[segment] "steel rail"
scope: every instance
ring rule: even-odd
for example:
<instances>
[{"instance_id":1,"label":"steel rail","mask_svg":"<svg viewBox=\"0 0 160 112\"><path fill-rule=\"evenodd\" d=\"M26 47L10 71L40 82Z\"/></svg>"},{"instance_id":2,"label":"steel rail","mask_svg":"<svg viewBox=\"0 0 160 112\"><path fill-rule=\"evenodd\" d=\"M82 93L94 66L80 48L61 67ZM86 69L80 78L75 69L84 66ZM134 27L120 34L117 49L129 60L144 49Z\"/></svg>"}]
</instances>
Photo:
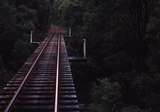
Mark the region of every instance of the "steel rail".
<instances>
[{"instance_id":1,"label":"steel rail","mask_svg":"<svg viewBox=\"0 0 160 112\"><path fill-rule=\"evenodd\" d=\"M10 112L10 111L16 100L23 87L29 76L35 66L43 52L47 46L51 38L48 37L48 39L46 43L44 43L45 45L44 46L40 52L36 59L29 70L27 74L18 88L15 93L11 100L4 111L5 112Z\"/></svg>"},{"instance_id":2,"label":"steel rail","mask_svg":"<svg viewBox=\"0 0 160 112\"><path fill-rule=\"evenodd\" d=\"M59 74L60 60L60 43L61 39L60 38L62 37L59 37L58 40L57 54L57 62L56 75L56 84L55 97L54 111L54 112L58 112L58 101L59 87Z\"/></svg>"}]
</instances>

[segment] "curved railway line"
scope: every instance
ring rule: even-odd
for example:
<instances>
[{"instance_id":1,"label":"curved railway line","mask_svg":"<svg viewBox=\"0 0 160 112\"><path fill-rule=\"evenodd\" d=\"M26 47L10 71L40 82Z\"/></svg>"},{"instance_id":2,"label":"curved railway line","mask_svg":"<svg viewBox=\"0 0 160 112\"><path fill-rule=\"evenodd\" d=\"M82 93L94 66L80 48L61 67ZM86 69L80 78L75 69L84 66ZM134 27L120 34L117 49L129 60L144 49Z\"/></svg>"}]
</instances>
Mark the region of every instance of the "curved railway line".
<instances>
[{"instance_id":1,"label":"curved railway line","mask_svg":"<svg viewBox=\"0 0 160 112\"><path fill-rule=\"evenodd\" d=\"M1 93L0 94L0 112L79 112L80 110L77 98L73 80L71 72L71 68L68 59L67 53L63 36L63 31L59 29L60 30L51 29L49 35L39 46L35 51L28 59L26 62L13 78L8 83Z\"/></svg>"}]
</instances>

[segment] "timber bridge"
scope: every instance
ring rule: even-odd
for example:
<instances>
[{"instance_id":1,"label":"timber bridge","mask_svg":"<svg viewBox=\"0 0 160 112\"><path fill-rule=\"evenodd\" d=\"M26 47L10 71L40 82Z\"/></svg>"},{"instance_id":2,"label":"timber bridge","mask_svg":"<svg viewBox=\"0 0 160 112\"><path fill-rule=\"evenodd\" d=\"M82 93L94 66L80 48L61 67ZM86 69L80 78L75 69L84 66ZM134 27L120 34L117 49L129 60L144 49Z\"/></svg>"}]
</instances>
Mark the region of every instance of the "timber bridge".
<instances>
[{"instance_id":1,"label":"timber bridge","mask_svg":"<svg viewBox=\"0 0 160 112\"><path fill-rule=\"evenodd\" d=\"M78 102L74 84L72 76L71 69L69 62L65 44L64 39L64 32L63 28L56 28L52 27L49 31L49 35L48 36L44 41L39 44L39 46L34 52L27 60L25 63L17 73L8 83L5 88L4 87L2 91L0 94L0 112L80 112L80 108Z\"/></svg>"}]
</instances>

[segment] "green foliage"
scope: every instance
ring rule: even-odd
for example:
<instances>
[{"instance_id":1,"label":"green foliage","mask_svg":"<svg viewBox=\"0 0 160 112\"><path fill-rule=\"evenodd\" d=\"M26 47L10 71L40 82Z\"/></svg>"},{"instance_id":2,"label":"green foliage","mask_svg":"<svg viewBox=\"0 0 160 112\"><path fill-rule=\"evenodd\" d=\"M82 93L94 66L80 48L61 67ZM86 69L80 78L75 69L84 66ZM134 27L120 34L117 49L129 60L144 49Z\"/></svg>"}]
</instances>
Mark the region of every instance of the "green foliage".
<instances>
[{"instance_id":1,"label":"green foliage","mask_svg":"<svg viewBox=\"0 0 160 112\"><path fill-rule=\"evenodd\" d=\"M150 52L151 50L150 56L147 62L148 62L148 65L150 69L150 71L155 72L159 72L160 65L159 56L159 51L160 47L159 44L160 40L159 36L160 37L159 33L160 17L159 10L160 12L159 4L159 0L154 0L156 1L150 1L150 9L149 14L150 14L148 23L147 27L147 31L146 36L148 43L150 47Z\"/></svg>"},{"instance_id":2,"label":"green foliage","mask_svg":"<svg viewBox=\"0 0 160 112\"><path fill-rule=\"evenodd\" d=\"M136 77L133 81L131 85L131 90L132 88L134 92L135 90L135 95L137 99L137 103L140 102L140 104L146 107L151 108L152 111L157 112L160 110L159 106L158 105L160 104L159 100L160 98L159 94L160 94L159 88L158 84L159 86L160 78L159 73L154 73L156 74L142 74Z\"/></svg>"},{"instance_id":3,"label":"green foliage","mask_svg":"<svg viewBox=\"0 0 160 112\"><path fill-rule=\"evenodd\" d=\"M92 92L92 100L93 100L91 104L90 105L91 111L94 112L112 112L116 107L117 100L118 101L119 101L121 97L121 87L119 83L115 82L111 82L107 79L102 79L104 80L99 80L94 86Z\"/></svg>"},{"instance_id":4,"label":"green foliage","mask_svg":"<svg viewBox=\"0 0 160 112\"><path fill-rule=\"evenodd\" d=\"M159 102L159 91L154 90L159 90L158 85L159 77L160 59L159 61L160 52L159 47L160 49L159 26L160 23L159 18L160 18L159 11L159 0L86 0L64 0L60 9L63 24L68 27L72 25L73 33L73 37L80 38L87 37L87 51L88 61L84 64L77 65L73 63L73 71L76 75L75 74L75 78L78 82L82 81L80 87L84 81L85 78L85 84L89 85L98 78L106 78L119 82L122 92L122 97L121 101L122 105L115 111L120 112L156 112L160 111L158 106ZM108 101L104 103L104 101L101 97L104 91L104 93L109 96L111 90L109 88L107 92L105 93L106 88L101 85L97 86L97 84L94 88L95 92L91 91L93 94L91 103L92 111L100 112L107 111L112 111L112 103ZM73 52L77 46L80 50L79 44L72 43L71 47ZM81 87L81 91L83 91L83 87ZM74 51L80 51L79 49ZM114 97L110 98L114 100ZM98 75L97 71L100 72ZM97 95L99 97L94 97ZM107 108L106 103L108 106Z\"/></svg>"},{"instance_id":5,"label":"green foliage","mask_svg":"<svg viewBox=\"0 0 160 112\"><path fill-rule=\"evenodd\" d=\"M49 17L51 22L69 27L72 27L73 35L74 39L71 43L71 54L76 53L80 56L81 48L81 42L78 43L79 40L85 37L87 38L87 54L88 58L87 62L78 64L72 63L73 67L73 71L76 82L78 82L79 86L85 85L85 87L80 87L78 91L83 91L82 95L90 93L88 91L92 92L90 106L91 112L110 112L114 111L119 112L159 112L159 96L160 92L159 83L159 72L160 64L159 55L160 49L159 27L160 23L159 6L159 0L84 0L58 0L56 3L52 0L30 0L29 2L26 0L14 0L10 1L2 0L0 2L0 73L1 79L8 79L12 70L16 71L30 54L35 47L28 44L29 34L29 30L35 30L39 32L43 32L48 29ZM95 84L92 90L91 89L90 84L98 79L96 78L104 78ZM2 84L5 80L1 80ZM82 90L87 90L86 93ZM158 73L151 73L156 72Z\"/></svg>"},{"instance_id":6,"label":"green foliage","mask_svg":"<svg viewBox=\"0 0 160 112\"><path fill-rule=\"evenodd\" d=\"M35 48L37 46L33 46L29 44L30 32L32 30L36 31L37 33L41 32L42 33L47 31L48 30L49 16L49 5L50 5L48 0L32 0L28 2L29 1L23 0L14 0L10 1L6 0L1 0L0 3L0 58L1 56L0 62L2 65L0 66L0 70L3 74L0 74L0 82L7 82L13 75L10 74L16 72L21 66L29 55L30 55ZM38 39L36 40L39 40L43 37L39 35L40 36L35 36L33 37Z\"/></svg>"},{"instance_id":7,"label":"green foliage","mask_svg":"<svg viewBox=\"0 0 160 112\"><path fill-rule=\"evenodd\" d=\"M149 110L147 111L148 110L143 110L138 107L133 105L134 106L129 106L122 109L121 112L151 112Z\"/></svg>"}]
</instances>

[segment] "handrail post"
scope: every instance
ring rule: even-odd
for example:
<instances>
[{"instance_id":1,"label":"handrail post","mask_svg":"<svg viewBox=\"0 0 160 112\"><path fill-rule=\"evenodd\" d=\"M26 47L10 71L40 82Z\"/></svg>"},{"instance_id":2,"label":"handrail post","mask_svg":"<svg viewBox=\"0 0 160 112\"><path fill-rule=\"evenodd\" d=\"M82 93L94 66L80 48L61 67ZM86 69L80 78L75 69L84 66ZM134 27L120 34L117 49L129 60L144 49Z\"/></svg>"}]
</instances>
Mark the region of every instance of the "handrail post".
<instances>
[{"instance_id":1,"label":"handrail post","mask_svg":"<svg viewBox=\"0 0 160 112\"><path fill-rule=\"evenodd\" d=\"M86 58L87 57L86 50L86 39L84 37L83 42L83 58Z\"/></svg>"},{"instance_id":2,"label":"handrail post","mask_svg":"<svg viewBox=\"0 0 160 112\"><path fill-rule=\"evenodd\" d=\"M69 31L69 37L73 36L72 35L72 30L70 26Z\"/></svg>"},{"instance_id":3,"label":"handrail post","mask_svg":"<svg viewBox=\"0 0 160 112\"><path fill-rule=\"evenodd\" d=\"M30 43L33 43L33 31L31 29L30 34Z\"/></svg>"}]
</instances>

